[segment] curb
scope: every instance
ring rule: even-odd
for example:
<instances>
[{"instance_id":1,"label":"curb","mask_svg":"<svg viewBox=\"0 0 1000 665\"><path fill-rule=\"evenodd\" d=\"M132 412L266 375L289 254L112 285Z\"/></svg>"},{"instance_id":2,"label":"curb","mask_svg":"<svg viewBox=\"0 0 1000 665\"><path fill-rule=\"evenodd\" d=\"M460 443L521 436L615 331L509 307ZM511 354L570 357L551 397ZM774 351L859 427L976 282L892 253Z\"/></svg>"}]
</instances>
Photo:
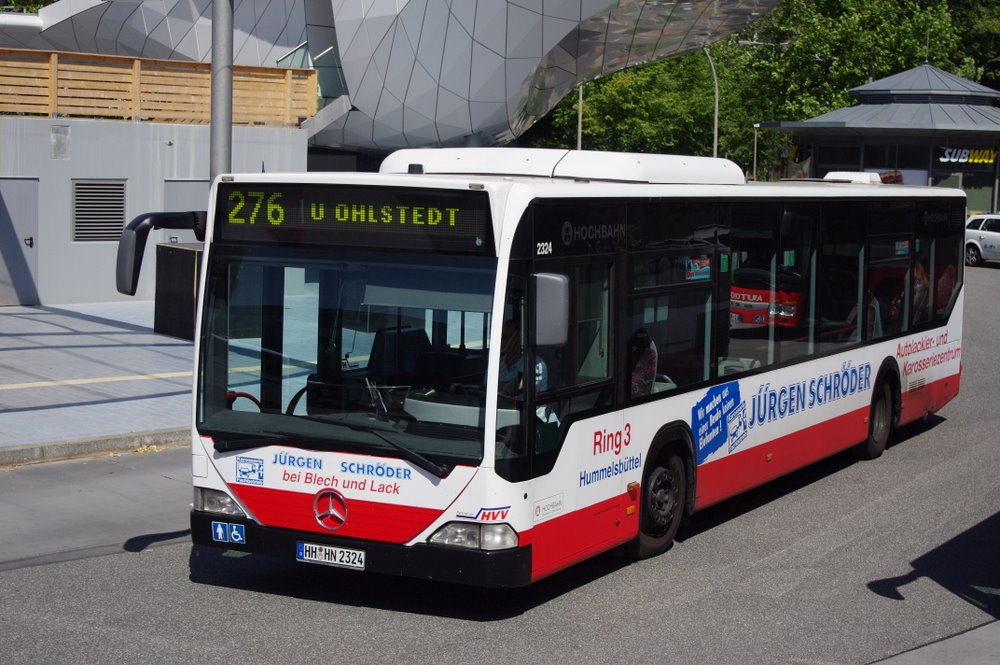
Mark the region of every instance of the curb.
<instances>
[{"instance_id":1,"label":"curb","mask_svg":"<svg viewBox=\"0 0 1000 665\"><path fill-rule=\"evenodd\" d=\"M12 466L61 460L107 453L131 452L147 446L168 447L177 447L190 444L191 430L187 428L154 430L73 440L50 442L0 448L0 467Z\"/></svg>"}]
</instances>

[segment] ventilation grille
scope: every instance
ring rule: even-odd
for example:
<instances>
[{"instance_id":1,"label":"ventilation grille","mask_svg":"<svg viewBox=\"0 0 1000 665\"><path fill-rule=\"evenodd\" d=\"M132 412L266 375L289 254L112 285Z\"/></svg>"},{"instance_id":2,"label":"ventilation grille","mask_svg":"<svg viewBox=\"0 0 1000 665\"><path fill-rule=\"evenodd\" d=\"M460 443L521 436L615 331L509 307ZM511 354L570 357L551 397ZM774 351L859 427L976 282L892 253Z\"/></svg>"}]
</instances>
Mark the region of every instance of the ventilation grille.
<instances>
[{"instance_id":1,"label":"ventilation grille","mask_svg":"<svg viewBox=\"0 0 1000 665\"><path fill-rule=\"evenodd\" d=\"M73 241L118 241L125 224L125 181L73 181Z\"/></svg>"}]
</instances>

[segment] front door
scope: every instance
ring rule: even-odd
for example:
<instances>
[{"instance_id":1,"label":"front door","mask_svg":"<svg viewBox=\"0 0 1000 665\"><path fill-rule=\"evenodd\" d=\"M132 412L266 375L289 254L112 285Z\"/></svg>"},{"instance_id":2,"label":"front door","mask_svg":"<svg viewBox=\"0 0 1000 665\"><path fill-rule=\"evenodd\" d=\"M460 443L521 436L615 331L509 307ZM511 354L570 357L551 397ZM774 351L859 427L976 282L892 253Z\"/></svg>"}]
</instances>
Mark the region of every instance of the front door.
<instances>
[{"instance_id":1,"label":"front door","mask_svg":"<svg viewBox=\"0 0 1000 665\"><path fill-rule=\"evenodd\" d=\"M0 179L0 306L11 305L39 305L37 285L38 221L38 179L15 179Z\"/></svg>"}]
</instances>

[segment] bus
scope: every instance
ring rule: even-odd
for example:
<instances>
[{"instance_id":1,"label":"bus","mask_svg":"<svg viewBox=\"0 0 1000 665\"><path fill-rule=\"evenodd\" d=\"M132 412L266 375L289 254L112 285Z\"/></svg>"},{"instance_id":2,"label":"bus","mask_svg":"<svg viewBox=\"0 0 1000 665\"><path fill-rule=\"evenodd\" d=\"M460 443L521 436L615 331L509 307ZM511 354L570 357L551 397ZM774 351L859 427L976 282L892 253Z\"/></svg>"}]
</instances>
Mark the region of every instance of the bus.
<instances>
[{"instance_id":1,"label":"bus","mask_svg":"<svg viewBox=\"0 0 1000 665\"><path fill-rule=\"evenodd\" d=\"M862 459L880 456L895 428L936 412L958 394L961 372L965 194L952 189L822 181L750 182L732 161L711 158L512 148L405 149L387 156L378 173L226 174L213 181L207 213L155 213L132 220L119 243L118 289L134 293L148 229L192 227L205 242L200 288L192 437L193 482L192 539L195 544L355 570L492 587L525 586L600 553L618 548L639 559L669 550L684 517L827 457L852 448ZM753 293L770 306L755 317L742 313Z\"/></svg>"}]
</instances>

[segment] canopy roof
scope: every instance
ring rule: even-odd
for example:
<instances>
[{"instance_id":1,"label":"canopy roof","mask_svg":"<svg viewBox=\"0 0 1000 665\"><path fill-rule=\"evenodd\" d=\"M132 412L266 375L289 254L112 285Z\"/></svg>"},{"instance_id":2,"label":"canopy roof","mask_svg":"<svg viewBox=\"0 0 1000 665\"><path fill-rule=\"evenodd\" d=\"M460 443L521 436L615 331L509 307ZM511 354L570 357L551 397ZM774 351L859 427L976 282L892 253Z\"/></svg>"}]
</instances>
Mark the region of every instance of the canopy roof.
<instances>
[{"instance_id":1,"label":"canopy roof","mask_svg":"<svg viewBox=\"0 0 1000 665\"><path fill-rule=\"evenodd\" d=\"M796 135L878 135L884 137L992 134L1000 138L1000 109L992 105L1000 92L941 70L928 64L850 89L849 94L861 102L857 105L838 109L804 121L782 121L762 123L762 127L783 131Z\"/></svg>"}]
</instances>

